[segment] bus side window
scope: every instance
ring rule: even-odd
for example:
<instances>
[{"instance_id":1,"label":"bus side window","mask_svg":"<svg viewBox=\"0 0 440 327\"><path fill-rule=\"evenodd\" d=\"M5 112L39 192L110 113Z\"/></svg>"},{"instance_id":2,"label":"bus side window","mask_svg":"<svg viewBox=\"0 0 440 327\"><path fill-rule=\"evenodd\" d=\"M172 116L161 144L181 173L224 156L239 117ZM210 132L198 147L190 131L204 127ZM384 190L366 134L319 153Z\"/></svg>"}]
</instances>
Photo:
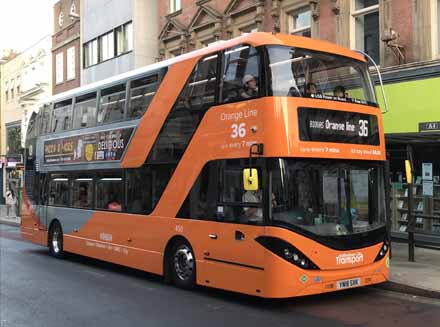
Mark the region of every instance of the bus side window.
<instances>
[{"instance_id":1,"label":"bus side window","mask_svg":"<svg viewBox=\"0 0 440 327\"><path fill-rule=\"evenodd\" d=\"M122 120L124 116L125 105L126 99L126 83L122 84L119 84L101 91L100 103L98 111L97 120L98 124L113 122Z\"/></svg>"},{"instance_id":2,"label":"bus side window","mask_svg":"<svg viewBox=\"0 0 440 327\"><path fill-rule=\"evenodd\" d=\"M152 100L159 86L159 77L157 73L153 75L147 76L130 82L130 97L128 111L127 116L129 119L134 118L138 118L142 117Z\"/></svg>"},{"instance_id":3,"label":"bus side window","mask_svg":"<svg viewBox=\"0 0 440 327\"><path fill-rule=\"evenodd\" d=\"M205 165L180 209L178 213L177 217L182 218L202 220L217 220L216 209L218 189L218 175L217 173L218 161L211 161Z\"/></svg>"},{"instance_id":4,"label":"bus side window","mask_svg":"<svg viewBox=\"0 0 440 327\"><path fill-rule=\"evenodd\" d=\"M48 205L67 206L69 205L69 178L65 175L51 175L51 178L49 182Z\"/></svg>"},{"instance_id":5,"label":"bus side window","mask_svg":"<svg viewBox=\"0 0 440 327\"><path fill-rule=\"evenodd\" d=\"M86 176L82 176L75 178L72 182L72 207L81 208L93 208L93 200L94 196L93 187L93 177L90 175Z\"/></svg>"},{"instance_id":6,"label":"bus side window","mask_svg":"<svg viewBox=\"0 0 440 327\"><path fill-rule=\"evenodd\" d=\"M215 98L217 80L216 76L217 72L217 59L218 55L214 54L201 59L193 70L167 118L148 159L149 163L153 161L170 162L178 162L182 156L190 140L205 112L210 106L216 103Z\"/></svg>"},{"instance_id":7,"label":"bus side window","mask_svg":"<svg viewBox=\"0 0 440 327\"><path fill-rule=\"evenodd\" d=\"M74 114L73 129L80 128L90 127L95 125L96 109L97 100L96 99L96 91L82 96L77 97L75 102L74 109Z\"/></svg>"},{"instance_id":8,"label":"bus side window","mask_svg":"<svg viewBox=\"0 0 440 327\"><path fill-rule=\"evenodd\" d=\"M127 212L141 214L149 214L152 210L152 180L151 169L145 165L139 168L127 170L126 177L127 189Z\"/></svg>"},{"instance_id":9,"label":"bus side window","mask_svg":"<svg viewBox=\"0 0 440 327\"><path fill-rule=\"evenodd\" d=\"M223 78L221 85L221 102L232 102L257 97L259 94L259 86L260 75L259 71L260 61L258 53L256 49L250 46L245 45L235 47L226 51L224 55L222 74Z\"/></svg>"},{"instance_id":10,"label":"bus side window","mask_svg":"<svg viewBox=\"0 0 440 327\"><path fill-rule=\"evenodd\" d=\"M124 199L124 189L123 180L120 173L106 173L99 176L96 182L96 208L101 209L115 211L122 211Z\"/></svg>"},{"instance_id":11,"label":"bus side window","mask_svg":"<svg viewBox=\"0 0 440 327\"><path fill-rule=\"evenodd\" d=\"M72 123L72 99L69 99L55 104L52 116L51 127L50 131L53 133L64 131L71 129Z\"/></svg>"},{"instance_id":12,"label":"bus side window","mask_svg":"<svg viewBox=\"0 0 440 327\"><path fill-rule=\"evenodd\" d=\"M43 135L49 133L50 127L49 129L51 109L51 104L48 104L43 106L41 116L41 126L40 130L38 134L41 135Z\"/></svg>"}]
</instances>

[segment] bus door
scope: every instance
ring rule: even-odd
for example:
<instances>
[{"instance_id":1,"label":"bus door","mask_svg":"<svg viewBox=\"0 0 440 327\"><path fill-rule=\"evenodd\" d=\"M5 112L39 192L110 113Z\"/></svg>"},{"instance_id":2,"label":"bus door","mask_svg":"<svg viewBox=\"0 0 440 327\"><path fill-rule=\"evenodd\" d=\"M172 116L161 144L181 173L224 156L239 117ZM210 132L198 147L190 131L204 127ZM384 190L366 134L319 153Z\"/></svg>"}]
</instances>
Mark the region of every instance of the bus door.
<instances>
[{"instance_id":1,"label":"bus door","mask_svg":"<svg viewBox=\"0 0 440 327\"><path fill-rule=\"evenodd\" d=\"M215 179L215 199L209 199L208 203L218 202L214 210L217 223L211 225L208 234L209 239L205 253L210 253L205 259L212 268L213 279L212 286L227 289L233 288L249 294L255 294L262 291L264 274L264 249L254 240L259 236L264 234L262 201L260 196L262 189L257 192L247 192L243 190L242 163L237 160L225 160L216 167L219 174L210 180Z\"/></svg>"},{"instance_id":2,"label":"bus door","mask_svg":"<svg viewBox=\"0 0 440 327\"><path fill-rule=\"evenodd\" d=\"M264 285L264 249L254 240L259 236L264 234L264 227L230 223L216 224L209 233L208 237L210 238L206 253L209 253L209 257L205 257L211 267L208 272L212 280L212 286L224 289L231 289L252 294L260 293Z\"/></svg>"}]
</instances>

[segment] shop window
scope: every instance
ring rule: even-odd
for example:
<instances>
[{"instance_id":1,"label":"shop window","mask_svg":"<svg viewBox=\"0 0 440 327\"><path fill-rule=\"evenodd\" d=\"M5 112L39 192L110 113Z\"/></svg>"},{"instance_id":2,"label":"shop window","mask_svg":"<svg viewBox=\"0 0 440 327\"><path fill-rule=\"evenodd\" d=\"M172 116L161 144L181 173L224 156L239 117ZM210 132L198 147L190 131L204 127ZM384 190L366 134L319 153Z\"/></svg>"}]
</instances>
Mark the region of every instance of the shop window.
<instances>
[{"instance_id":1,"label":"shop window","mask_svg":"<svg viewBox=\"0 0 440 327\"><path fill-rule=\"evenodd\" d=\"M22 152L21 139L21 125L17 125L13 126L6 126L6 136L7 154L19 154Z\"/></svg>"},{"instance_id":2,"label":"shop window","mask_svg":"<svg viewBox=\"0 0 440 327\"><path fill-rule=\"evenodd\" d=\"M127 117L131 118L138 118L142 117L152 100L159 86L159 77L157 73L153 75L144 77L130 82L130 99L128 111Z\"/></svg>"},{"instance_id":3,"label":"shop window","mask_svg":"<svg viewBox=\"0 0 440 327\"><path fill-rule=\"evenodd\" d=\"M191 74L166 121L162 130L152 150L151 155L148 161L157 161L178 162L182 156L191 138L206 110L215 103L217 64L217 55L212 55L200 60Z\"/></svg>"},{"instance_id":4,"label":"shop window","mask_svg":"<svg viewBox=\"0 0 440 327\"><path fill-rule=\"evenodd\" d=\"M124 200L124 188L123 181L122 177L120 173L114 174L103 174L98 177L96 184L96 208L101 209L115 211L122 211L123 204ZM141 180L137 181L140 182Z\"/></svg>"},{"instance_id":5,"label":"shop window","mask_svg":"<svg viewBox=\"0 0 440 327\"><path fill-rule=\"evenodd\" d=\"M64 175L52 175L49 182L49 186L48 205L61 206L69 206L69 178Z\"/></svg>"},{"instance_id":6,"label":"shop window","mask_svg":"<svg viewBox=\"0 0 440 327\"><path fill-rule=\"evenodd\" d=\"M55 104L53 112L52 121L51 132L53 133L65 131L71 129L72 123L72 98Z\"/></svg>"},{"instance_id":7,"label":"shop window","mask_svg":"<svg viewBox=\"0 0 440 327\"><path fill-rule=\"evenodd\" d=\"M356 49L364 51L373 58L375 62L379 64L380 55L379 54L380 41L379 24L379 0L353 0L354 6L352 14L355 24L355 45Z\"/></svg>"},{"instance_id":8,"label":"shop window","mask_svg":"<svg viewBox=\"0 0 440 327\"><path fill-rule=\"evenodd\" d=\"M100 104L97 117L98 124L111 122L118 121L122 120L124 116L126 93L126 84L120 84L101 91Z\"/></svg>"},{"instance_id":9,"label":"shop window","mask_svg":"<svg viewBox=\"0 0 440 327\"><path fill-rule=\"evenodd\" d=\"M227 102L244 100L256 97L259 95L259 56L257 50L250 46L239 46L226 51L225 54L223 68L223 79L221 87L221 102Z\"/></svg>"},{"instance_id":10,"label":"shop window","mask_svg":"<svg viewBox=\"0 0 440 327\"><path fill-rule=\"evenodd\" d=\"M93 208L93 180L92 176L80 176L82 177L75 178L72 182L72 207L79 208Z\"/></svg>"},{"instance_id":11,"label":"shop window","mask_svg":"<svg viewBox=\"0 0 440 327\"><path fill-rule=\"evenodd\" d=\"M76 98L76 101L74 107L74 117L73 128L83 128L90 127L95 125L96 109L96 92L92 92L94 93L87 94Z\"/></svg>"},{"instance_id":12,"label":"shop window","mask_svg":"<svg viewBox=\"0 0 440 327\"><path fill-rule=\"evenodd\" d=\"M289 17L289 33L294 35L306 37L311 37L311 11L309 6L294 11L288 15Z\"/></svg>"}]
</instances>

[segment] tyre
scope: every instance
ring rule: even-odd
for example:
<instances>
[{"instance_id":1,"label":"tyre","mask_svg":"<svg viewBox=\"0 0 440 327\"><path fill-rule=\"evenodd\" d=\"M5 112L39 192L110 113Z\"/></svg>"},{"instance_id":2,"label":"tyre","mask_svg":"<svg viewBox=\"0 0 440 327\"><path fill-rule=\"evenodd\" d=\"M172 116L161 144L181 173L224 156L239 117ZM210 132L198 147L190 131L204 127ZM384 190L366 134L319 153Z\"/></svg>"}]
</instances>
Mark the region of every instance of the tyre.
<instances>
[{"instance_id":1,"label":"tyre","mask_svg":"<svg viewBox=\"0 0 440 327\"><path fill-rule=\"evenodd\" d=\"M49 234L49 249L50 253L53 257L60 258L64 257L63 244L63 234L61 226L58 222L54 222L50 229Z\"/></svg>"},{"instance_id":2,"label":"tyre","mask_svg":"<svg viewBox=\"0 0 440 327\"><path fill-rule=\"evenodd\" d=\"M184 241L180 241L175 244L172 251L170 258L170 268L172 276L172 280L176 286L182 288L186 289L190 289L194 287L196 279L196 264L195 257L193 251L191 247L188 243Z\"/></svg>"}]
</instances>

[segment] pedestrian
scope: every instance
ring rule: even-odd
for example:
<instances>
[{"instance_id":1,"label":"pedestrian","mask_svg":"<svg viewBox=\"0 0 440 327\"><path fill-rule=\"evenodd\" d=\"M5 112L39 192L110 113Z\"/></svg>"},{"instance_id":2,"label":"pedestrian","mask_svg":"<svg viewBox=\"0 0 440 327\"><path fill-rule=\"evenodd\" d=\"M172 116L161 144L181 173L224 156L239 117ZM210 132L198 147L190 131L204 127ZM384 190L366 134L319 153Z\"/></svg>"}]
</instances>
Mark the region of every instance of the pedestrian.
<instances>
[{"instance_id":1,"label":"pedestrian","mask_svg":"<svg viewBox=\"0 0 440 327\"><path fill-rule=\"evenodd\" d=\"M14 213L13 217L15 217L16 209L16 198L13 190L9 188L8 188L6 192L6 201L7 215L9 218L11 208L13 208L13 213Z\"/></svg>"}]
</instances>

